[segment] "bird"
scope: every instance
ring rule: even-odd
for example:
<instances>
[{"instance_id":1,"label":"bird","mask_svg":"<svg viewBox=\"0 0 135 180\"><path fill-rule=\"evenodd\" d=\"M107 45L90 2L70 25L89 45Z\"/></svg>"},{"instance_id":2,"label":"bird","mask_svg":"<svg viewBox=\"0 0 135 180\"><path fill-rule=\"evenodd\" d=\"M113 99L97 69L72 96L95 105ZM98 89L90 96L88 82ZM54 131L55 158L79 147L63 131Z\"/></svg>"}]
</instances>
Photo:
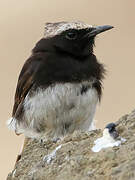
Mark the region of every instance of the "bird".
<instances>
[{"instance_id":1,"label":"bird","mask_svg":"<svg viewBox=\"0 0 135 180\"><path fill-rule=\"evenodd\" d=\"M108 31L114 27L109 25L97 26L93 26L80 21L69 22L63 21L62 22L46 23L43 38L38 41L33 49L30 57L26 61L23 66L18 79L15 95L12 116L8 122L8 127L13 130L14 130L17 135L23 134L28 138L40 139L41 137L47 139L55 139L63 137L68 134L71 134L76 131L87 131L91 130L94 116L98 102L100 102L102 94L102 84L106 71L103 64L99 62L94 54L95 39L97 35L105 31Z\"/></svg>"}]
</instances>

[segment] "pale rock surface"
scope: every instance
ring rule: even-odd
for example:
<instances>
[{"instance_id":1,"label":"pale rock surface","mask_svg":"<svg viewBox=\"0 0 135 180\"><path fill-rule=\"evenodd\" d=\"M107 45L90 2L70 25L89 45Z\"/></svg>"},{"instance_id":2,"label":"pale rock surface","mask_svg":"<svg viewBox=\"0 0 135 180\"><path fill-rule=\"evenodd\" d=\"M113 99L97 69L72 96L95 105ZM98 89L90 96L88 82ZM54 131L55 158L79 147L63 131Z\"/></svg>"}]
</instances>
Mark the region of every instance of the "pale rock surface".
<instances>
[{"instance_id":1,"label":"pale rock surface","mask_svg":"<svg viewBox=\"0 0 135 180\"><path fill-rule=\"evenodd\" d=\"M75 133L72 135L67 136L62 140L55 143L48 141L42 144L35 140L30 140L25 149L22 155L21 159L16 165L13 171L8 175L7 180L135 180L135 111L132 111L129 115L125 115L116 122L118 124L117 129L120 134L120 136L126 139L126 142L122 143L120 146L109 148L104 149L99 152L92 152L91 148L92 148L96 139L102 136L102 130L96 130L86 133Z\"/></svg>"}]
</instances>

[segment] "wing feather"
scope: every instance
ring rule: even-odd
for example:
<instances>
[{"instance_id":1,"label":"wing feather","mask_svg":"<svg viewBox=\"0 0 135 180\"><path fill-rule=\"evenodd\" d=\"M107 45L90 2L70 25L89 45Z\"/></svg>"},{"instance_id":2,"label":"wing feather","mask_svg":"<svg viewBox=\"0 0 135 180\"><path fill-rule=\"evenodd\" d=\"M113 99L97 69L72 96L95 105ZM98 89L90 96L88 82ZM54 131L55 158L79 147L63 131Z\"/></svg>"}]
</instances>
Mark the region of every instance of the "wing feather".
<instances>
[{"instance_id":1,"label":"wing feather","mask_svg":"<svg viewBox=\"0 0 135 180\"><path fill-rule=\"evenodd\" d=\"M40 62L33 56L29 58L24 65L19 76L19 78L18 80L15 96L13 109L12 116L13 117L19 116L17 115L21 114L22 109L23 110L21 106L22 106L23 103L26 96L31 89L35 82L35 76L39 68Z\"/></svg>"}]
</instances>

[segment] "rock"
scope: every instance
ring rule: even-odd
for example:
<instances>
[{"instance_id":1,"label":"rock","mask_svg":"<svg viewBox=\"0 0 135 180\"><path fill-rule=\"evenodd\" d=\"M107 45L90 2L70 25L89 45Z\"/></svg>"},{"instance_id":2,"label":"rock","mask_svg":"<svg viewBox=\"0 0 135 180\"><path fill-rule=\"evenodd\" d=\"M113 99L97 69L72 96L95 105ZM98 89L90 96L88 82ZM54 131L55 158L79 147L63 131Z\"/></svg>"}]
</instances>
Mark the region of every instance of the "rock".
<instances>
[{"instance_id":1,"label":"rock","mask_svg":"<svg viewBox=\"0 0 135 180\"><path fill-rule=\"evenodd\" d=\"M76 132L72 135L66 136L63 140L56 143L49 141L42 143L35 140L30 139L22 155L22 157L17 163L13 171L8 175L7 180L90 180L134 180L135 178L135 110L128 115L125 115L116 122L118 131L122 137L126 139L127 141L117 147L110 148L104 149L97 153L91 151L95 139L96 139L102 135L101 130L96 130L89 132Z\"/></svg>"}]
</instances>

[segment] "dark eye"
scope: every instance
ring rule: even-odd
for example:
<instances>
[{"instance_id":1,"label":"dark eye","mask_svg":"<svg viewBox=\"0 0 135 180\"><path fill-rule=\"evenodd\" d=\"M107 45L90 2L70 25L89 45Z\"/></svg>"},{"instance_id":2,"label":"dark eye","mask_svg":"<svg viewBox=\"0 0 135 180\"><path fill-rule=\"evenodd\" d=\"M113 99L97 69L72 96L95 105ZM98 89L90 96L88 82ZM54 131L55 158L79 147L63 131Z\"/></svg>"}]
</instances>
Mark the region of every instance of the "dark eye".
<instances>
[{"instance_id":1,"label":"dark eye","mask_svg":"<svg viewBox=\"0 0 135 180\"><path fill-rule=\"evenodd\" d=\"M77 37L77 33L75 32L67 32L66 37L67 39L71 40L75 40Z\"/></svg>"}]
</instances>

